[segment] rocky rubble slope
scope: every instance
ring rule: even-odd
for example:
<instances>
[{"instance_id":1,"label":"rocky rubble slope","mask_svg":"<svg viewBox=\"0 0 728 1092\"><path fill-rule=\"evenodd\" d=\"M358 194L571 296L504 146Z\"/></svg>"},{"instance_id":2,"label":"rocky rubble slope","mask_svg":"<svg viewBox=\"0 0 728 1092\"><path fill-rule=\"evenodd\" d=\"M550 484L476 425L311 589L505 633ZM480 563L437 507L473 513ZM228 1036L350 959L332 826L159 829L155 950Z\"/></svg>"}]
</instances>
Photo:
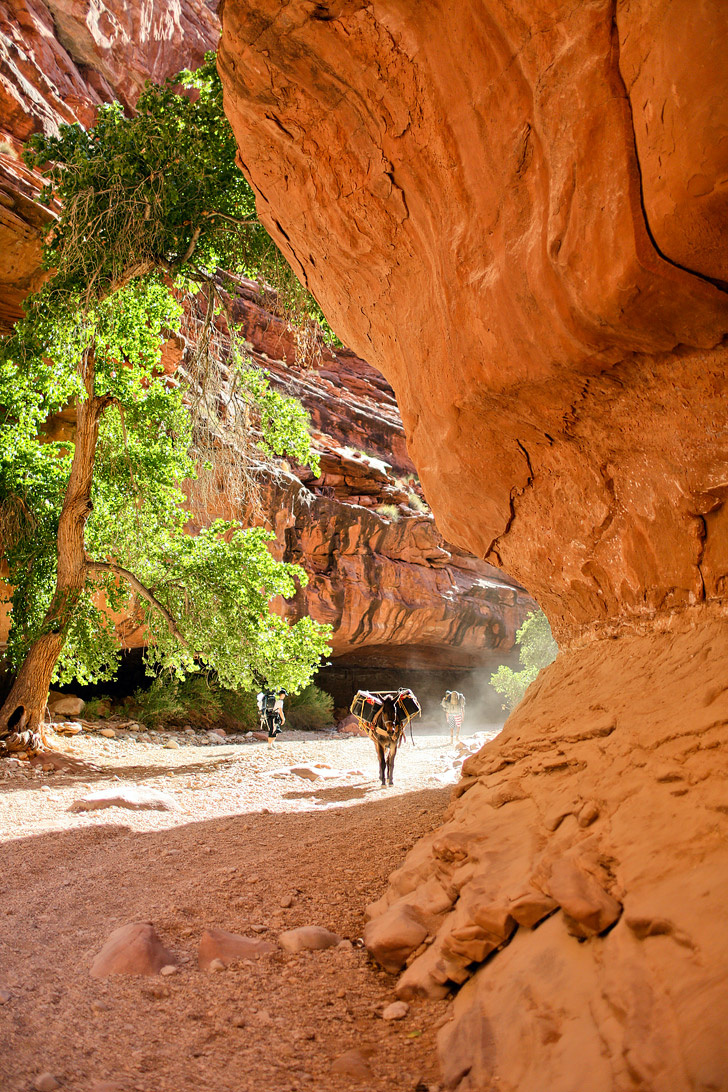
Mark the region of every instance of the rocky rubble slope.
<instances>
[{"instance_id":1,"label":"rocky rubble slope","mask_svg":"<svg viewBox=\"0 0 728 1092\"><path fill-rule=\"evenodd\" d=\"M722 1025L728 1015L728 955L720 933L728 873L721 745L728 721L726 647L728 425L725 400L728 326L725 159L728 125L727 11L685 0L561 0L536 6L523 0L436 0L427 4L225 0L220 63L231 118L262 216L343 337L391 380L401 408L408 444L435 515L448 537L514 572L545 609L564 650L494 742L469 763L447 826L418 845L372 913L368 942L392 970L409 961L398 986L403 995L434 995L465 981L439 1045L449 1088L610 1092L706 1092L727 1087Z\"/></svg>"}]
</instances>

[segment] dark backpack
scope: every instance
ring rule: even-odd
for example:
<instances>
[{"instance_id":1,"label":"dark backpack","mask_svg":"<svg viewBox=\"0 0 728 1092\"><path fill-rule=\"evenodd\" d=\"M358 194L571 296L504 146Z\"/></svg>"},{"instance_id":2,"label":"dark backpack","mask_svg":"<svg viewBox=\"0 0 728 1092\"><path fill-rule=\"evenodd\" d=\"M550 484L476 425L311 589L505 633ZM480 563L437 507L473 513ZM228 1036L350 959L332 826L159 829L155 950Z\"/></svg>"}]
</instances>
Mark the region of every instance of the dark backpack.
<instances>
[{"instance_id":1,"label":"dark backpack","mask_svg":"<svg viewBox=\"0 0 728 1092\"><path fill-rule=\"evenodd\" d=\"M270 691L266 693L264 699L264 707L265 711L271 712L275 709L276 699L275 693Z\"/></svg>"}]
</instances>

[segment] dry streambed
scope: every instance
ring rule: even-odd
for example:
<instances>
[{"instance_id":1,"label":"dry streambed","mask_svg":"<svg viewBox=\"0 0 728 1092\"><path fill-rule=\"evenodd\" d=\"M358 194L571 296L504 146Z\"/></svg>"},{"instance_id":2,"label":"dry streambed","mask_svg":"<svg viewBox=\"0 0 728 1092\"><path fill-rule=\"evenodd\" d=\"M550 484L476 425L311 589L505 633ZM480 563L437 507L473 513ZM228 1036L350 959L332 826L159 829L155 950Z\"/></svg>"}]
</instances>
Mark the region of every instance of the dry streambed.
<instances>
[{"instance_id":1,"label":"dry streambed","mask_svg":"<svg viewBox=\"0 0 728 1092\"><path fill-rule=\"evenodd\" d=\"M165 735L119 733L114 739L82 733L63 746L89 765L79 773L52 773L4 764L0 784L0 1036L0 1084L10 1092L59 1087L80 1092L141 1092L368 1088L437 1089L433 1041L447 1008L441 1001L412 1007L397 1019L384 1019L395 980L375 966L360 945L364 905L380 895L389 874L417 838L439 821L448 802L455 755L441 735L422 738L399 754L395 788L383 790L376 784L374 750L368 741L292 732L273 749L258 741L209 743L178 734L171 749ZM90 967L112 931L129 922L150 922L178 967L166 975L91 977ZM272 951L210 971L198 967L198 943L206 929L219 929L272 942ZM88 811L70 810L90 796L123 792L163 793L170 810L112 806ZM322 950L285 951L277 941L283 931L313 925L324 927L349 942Z\"/></svg>"}]
</instances>

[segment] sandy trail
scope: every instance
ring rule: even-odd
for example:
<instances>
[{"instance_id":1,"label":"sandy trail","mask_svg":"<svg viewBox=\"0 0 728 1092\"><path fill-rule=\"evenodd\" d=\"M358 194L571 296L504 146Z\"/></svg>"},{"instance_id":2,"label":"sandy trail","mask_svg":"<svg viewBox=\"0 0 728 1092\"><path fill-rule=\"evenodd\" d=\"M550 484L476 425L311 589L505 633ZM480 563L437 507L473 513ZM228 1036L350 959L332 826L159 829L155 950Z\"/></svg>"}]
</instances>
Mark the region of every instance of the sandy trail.
<instances>
[{"instance_id":1,"label":"sandy trail","mask_svg":"<svg viewBox=\"0 0 728 1092\"><path fill-rule=\"evenodd\" d=\"M164 737L104 740L98 736L75 737L72 752L99 767L92 774L38 774L11 767L0 784L0 1057L0 1087L10 1092L32 1090L39 1074L50 1072L62 1089L131 1092L285 1092L297 1089L437 1089L434 1041L445 1003L419 1004L399 1023L383 1022L380 1011L392 1000L394 979L374 966L361 948L289 955L283 951L215 974L199 972L195 953L201 930L210 925L274 940L283 929L310 924L323 925L356 943L363 933L363 906L381 894L387 877L416 839L439 822L449 800L449 788L439 780L452 752L444 736L429 735L399 753L393 790L377 787L374 748L368 741L293 732L271 751L264 743L198 746L178 734L179 750L164 748ZM90 978L88 966L114 927L140 919L153 922L162 940L183 960L175 976ZM137 782L174 794L180 812L109 810L76 814L67 809L84 792L120 784ZM270 772L296 763L318 763L364 773L319 784ZM360 1082L331 1073L332 1060L352 1047L368 1055L373 1076Z\"/></svg>"}]
</instances>

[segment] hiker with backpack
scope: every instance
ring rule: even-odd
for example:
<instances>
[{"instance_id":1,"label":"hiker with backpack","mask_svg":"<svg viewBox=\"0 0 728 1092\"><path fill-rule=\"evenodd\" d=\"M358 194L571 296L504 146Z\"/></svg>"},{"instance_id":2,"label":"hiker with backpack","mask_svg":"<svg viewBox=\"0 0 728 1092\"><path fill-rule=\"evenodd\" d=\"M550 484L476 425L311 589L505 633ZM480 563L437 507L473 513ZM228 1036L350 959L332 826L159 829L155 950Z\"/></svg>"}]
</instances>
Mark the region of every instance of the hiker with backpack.
<instances>
[{"instance_id":1,"label":"hiker with backpack","mask_svg":"<svg viewBox=\"0 0 728 1092\"><path fill-rule=\"evenodd\" d=\"M450 744L457 743L459 740L464 717L465 707L466 702L463 694L457 691L452 691L448 690L441 702L441 706L445 714L446 723L450 733Z\"/></svg>"},{"instance_id":2,"label":"hiker with backpack","mask_svg":"<svg viewBox=\"0 0 728 1092\"><path fill-rule=\"evenodd\" d=\"M280 733L285 722L285 716L283 708L283 702L288 692L283 688L269 689L260 692L257 697L258 708L261 718L261 730L267 731L268 737L267 741L269 746L273 744L276 738Z\"/></svg>"}]
</instances>

